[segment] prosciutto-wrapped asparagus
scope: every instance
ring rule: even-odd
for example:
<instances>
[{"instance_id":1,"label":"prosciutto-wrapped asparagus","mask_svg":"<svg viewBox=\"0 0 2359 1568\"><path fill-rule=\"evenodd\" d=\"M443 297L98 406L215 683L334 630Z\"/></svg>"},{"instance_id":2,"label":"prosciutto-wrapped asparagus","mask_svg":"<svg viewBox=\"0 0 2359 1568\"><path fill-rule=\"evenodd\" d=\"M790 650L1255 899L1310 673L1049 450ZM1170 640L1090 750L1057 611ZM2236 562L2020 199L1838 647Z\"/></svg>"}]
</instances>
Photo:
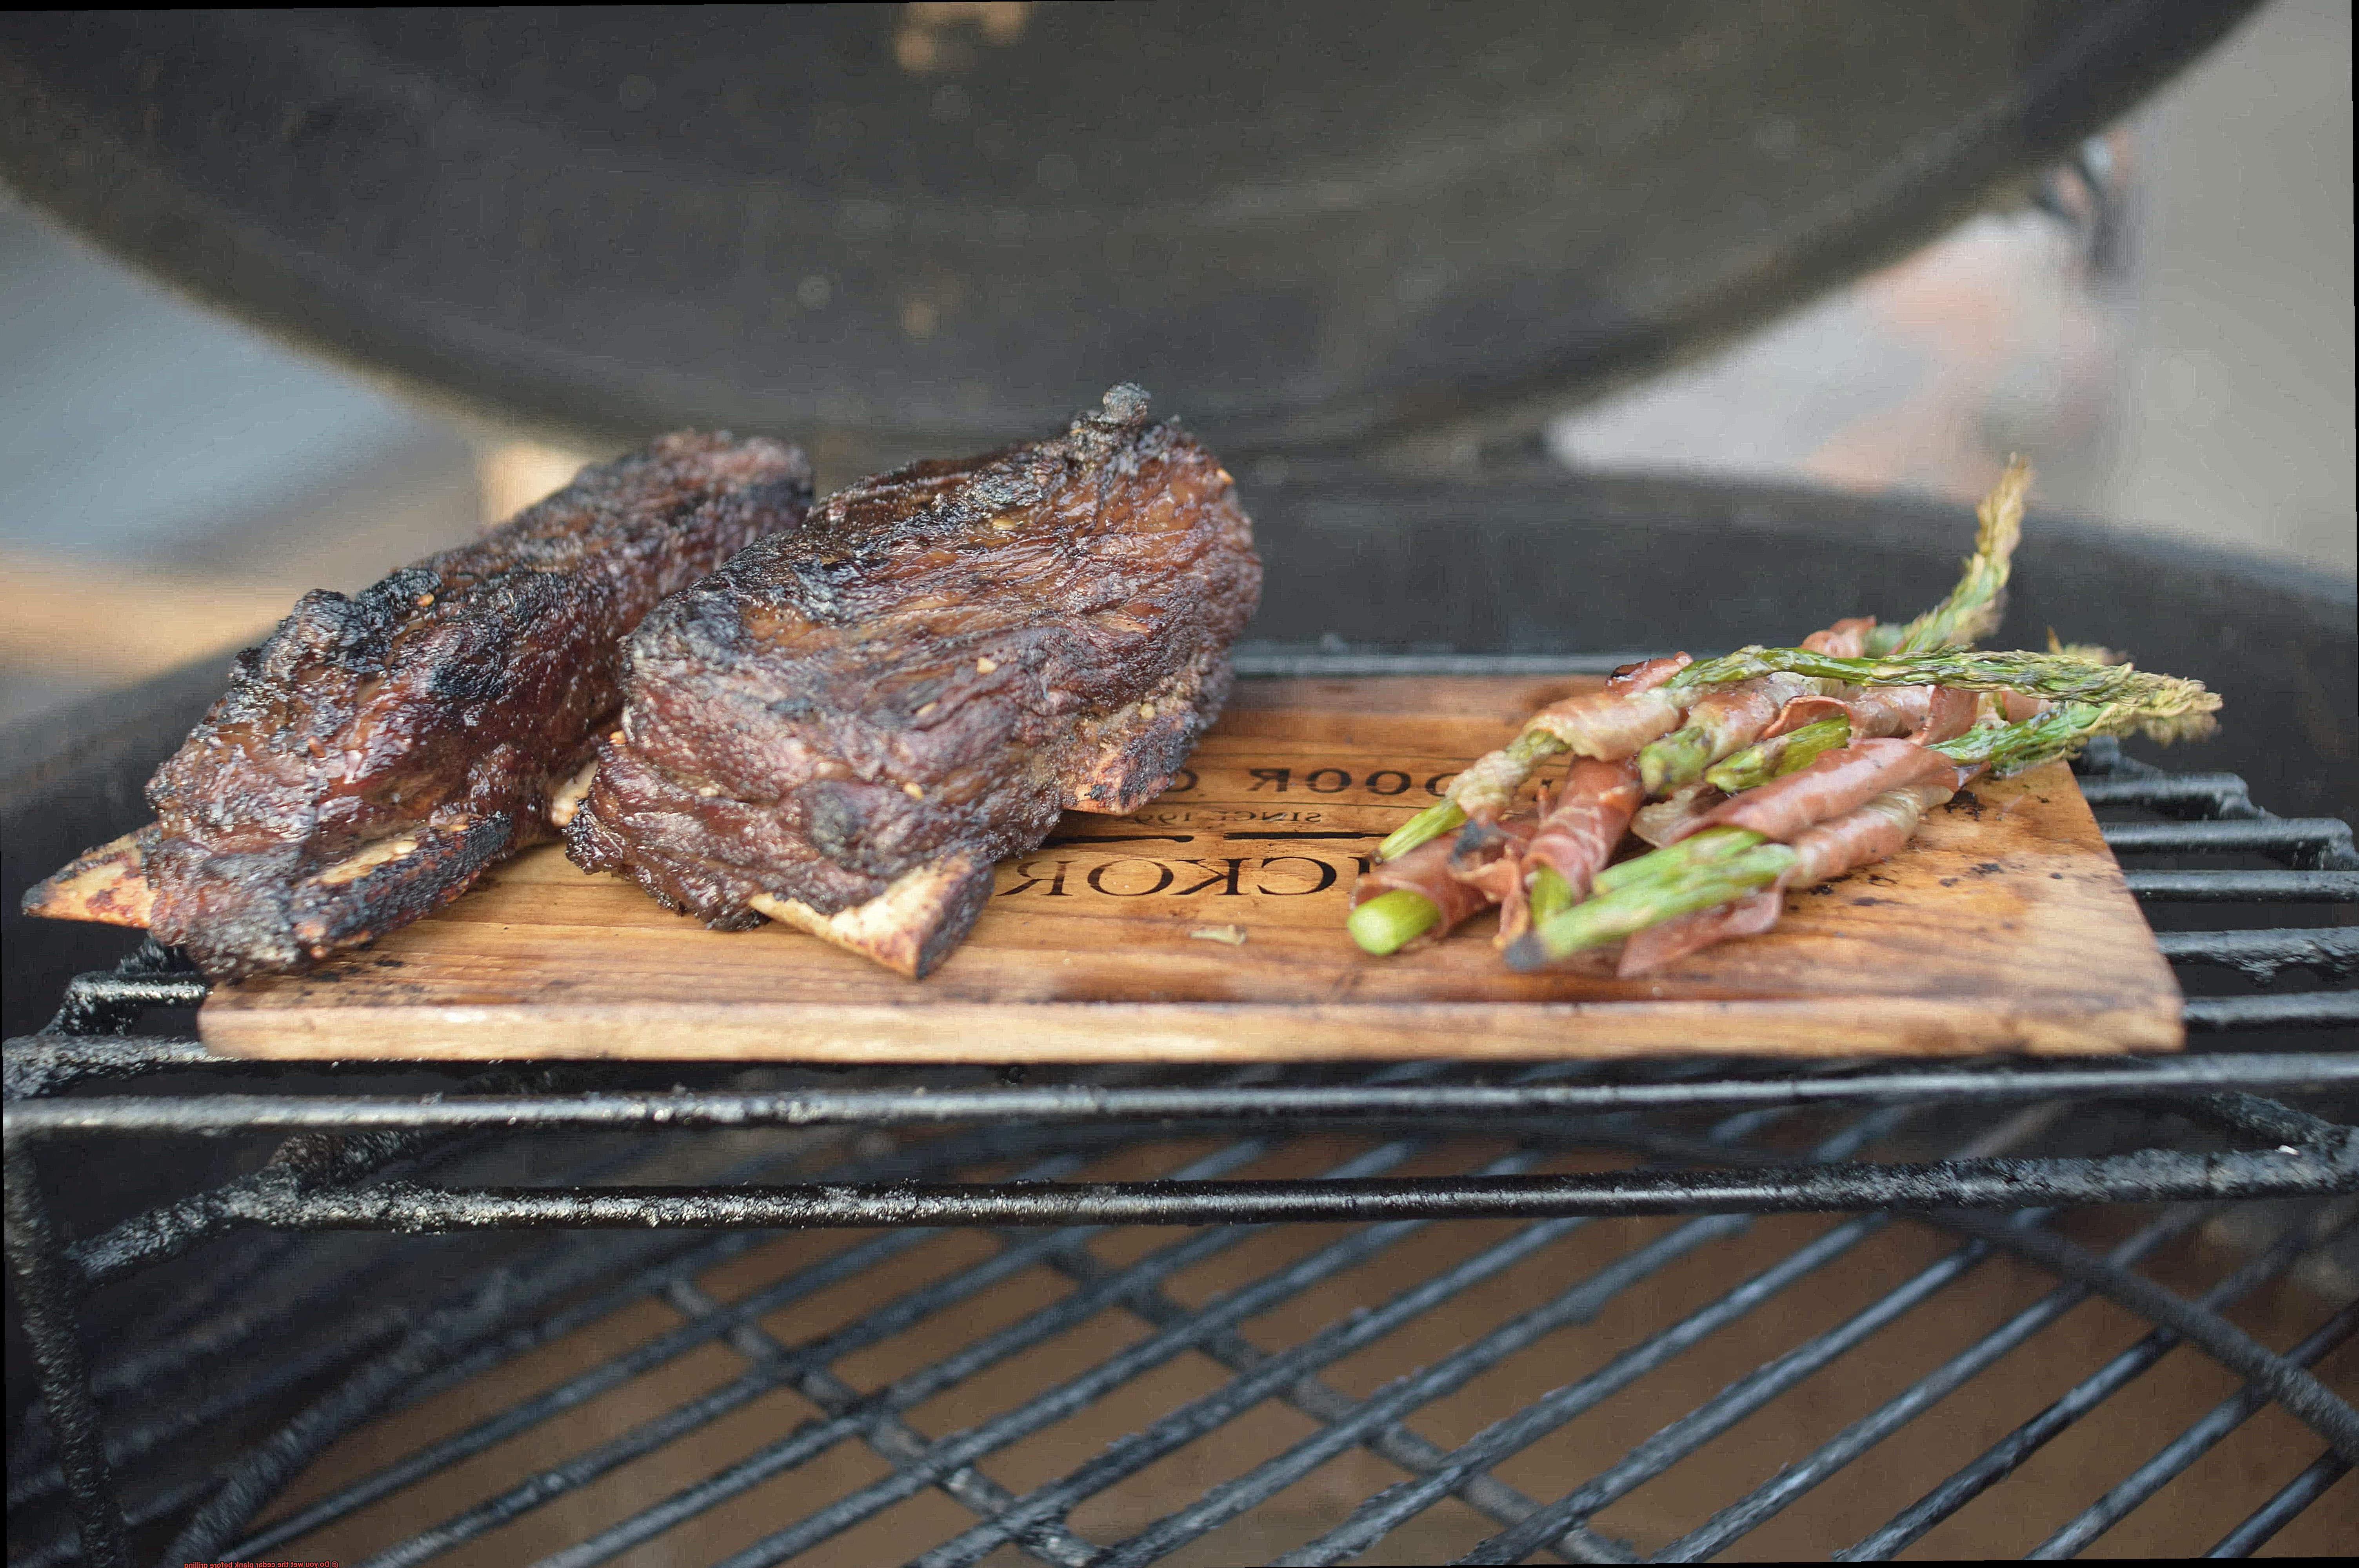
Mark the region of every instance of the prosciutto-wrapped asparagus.
<instances>
[{"instance_id":1,"label":"prosciutto-wrapped asparagus","mask_svg":"<svg viewBox=\"0 0 2359 1568\"><path fill-rule=\"evenodd\" d=\"M2090 735L2139 727L2166 738L2206 728L2218 699L2193 683L2138 673L2095 648L1978 655L1963 645L1987 633L2000 616L2030 470L2018 459L1981 506L1976 551L1945 601L1897 629L1864 619L1842 621L1789 649L1750 648L1698 665L1683 655L1623 667L1605 687L1537 712L1513 743L1469 766L1448 796L1386 839L1379 857L1419 856L1416 864L1368 879L1355 903L1353 933L1370 952L1388 952L1426 933L1442 934L1479 909L1462 890L1475 886L1502 907L1500 943L1518 968L1626 936L1625 973L1776 924L1790 876L1822 880L1897 851L1927 809L1986 766L2012 772L2067 752ZM1546 758L1566 751L1576 759L1552 807L1545 803L1528 834L1489 833ZM1610 864L1623 833L1634 829L1658 850L1618 867ZM1479 844L1487 857L1479 874L1438 888ZM1419 848L1471 819L1449 856ZM1522 838L1511 867L1496 846Z\"/></svg>"},{"instance_id":2,"label":"prosciutto-wrapped asparagus","mask_svg":"<svg viewBox=\"0 0 2359 1568\"><path fill-rule=\"evenodd\" d=\"M1501 901L1521 884L1520 854L1538 826L1538 813L1527 810L1491 824L1468 824L1456 840L1431 839L1406 855L1374 866L1354 886L1347 927L1363 949L1378 956L1437 942L1462 923Z\"/></svg>"},{"instance_id":3,"label":"prosciutto-wrapped asparagus","mask_svg":"<svg viewBox=\"0 0 2359 1568\"><path fill-rule=\"evenodd\" d=\"M1881 629L1872 621L1845 621L1803 642L1803 649L1853 658L1868 652L1907 654L1951 646L1970 646L1995 630L2003 616L2013 553L2019 543L2024 501L2031 477L2030 466L2017 456L1979 505L1976 543L1951 593L1940 604L1900 628ZM1811 697L1840 701L1851 694L1846 687L1789 672L1767 672L1731 685L1692 704L1683 727L1648 744L1640 754L1641 773L1651 796L1693 783L1713 763L1777 731L1795 700ZM1925 726L1937 687L1916 688L1907 697L1875 699L1875 717L1854 715L1854 734L1904 734ZM1951 734L1960 732L1973 719L1970 699ZM1821 709L1794 722L1826 717ZM1943 718L1956 714L1951 703Z\"/></svg>"},{"instance_id":4,"label":"prosciutto-wrapped asparagus","mask_svg":"<svg viewBox=\"0 0 2359 1568\"><path fill-rule=\"evenodd\" d=\"M1790 698L1807 695L1842 696L1851 688L1839 678L1767 669L1706 683L1692 677L1687 654L1630 665L1615 671L1603 690L1560 701L1534 714L1513 742L1468 766L1447 795L1380 844L1378 857L1389 861L1465 822L1496 819L1544 760L1559 753L1612 761L1637 753L1647 795L1656 795L1692 784L1711 766L1765 735ZM2032 470L2017 457L1979 506L1976 544L1951 593L1941 603L1900 627L1881 628L1873 618L1843 619L1804 640L1802 649L1836 658L1920 651L1978 639L1997 626Z\"/></svg>"},{"instance_id":5,"label":"prosciutto-wrapped asparagus","mask_svg":"<svg viewBox=\"0 0 2359 1568\"><path fill-rule=\"evenodd\" d=\"M1795 860L1769 888L1641 930L1625 942L1616 970L1624 978L1642 973L1732 937L1767 933L1783 914L1784 890L1793 886L1811 886L1889 858L1908 844L1926 811L1951 799L1955 789L1937 781L1882 792L1850 810L1807 827L1791 840Z\"/></svg>"},{"instance_id":6,"label":"prosciutto-wrapped asparagus","mask_svg":"<svg viewBox=\"0 0 2359 1568\"><path fill-rule=\"evenodd\" d=\"M1534 713L1515 741L1481 758L1462 772L1446 798L1386 838L1379 848L1378 858L1388 860L1470 820L1496 820L1545 758L1570 751L1576 756L1614 760L1631 755L1648 739L1677 724L1686 703L1667 694L1663 688L1692 661L1685 653L1637 662L1614 670L1603 689L1561 700Z\"/></svg>"},{"instance_id":7,"label":"prosciutto-wrapped asparagus","mask_svg":"<svg viewBox=\"0 0 2359 1568\"><path fill-rule=\"evenodd\" d=\"M2023 691L2064 688L2104 694L2104 700L2066 700L2018 722L1989 725L1935 745L1892 738L1868 738L1828 753L1793 774L1740 795L1693 824L1678 842L1597 877L1597 896L1527 932L1506 953L1511 967L1530 969L1589 947L1627 937L1621 972L1634 974L1727 937L1767 930L1776 920L1779 891L1799 881L1817 882L1897 852L1930 807L1983 772L2006 776L2067 755L2093 736L2139 730L2168 741L2207 730L2220 700L2198 683L2101 665L2070 654L1983 654L1960 670L1964 678L1984 679L2006 668ZM1892 676L1903 685L1915 671L1903 663Z\"/></svg>"},{"instance_id":8,"label":"prosciutto-wrapped asparagus","mask_svg":"<svg viewBox=\"0 0 2359 1568\"><path fill-rule=\"evenodd\" d=\"M1595 874L1606 865L1625 833L1644 795L1634 760L1613 762L1585 758L1574 762L1560 790L1504 879L1499 943L1502 946L1521 935L1532 918L1547 918L1586 897Z\"/></svg>"}]
</instances>

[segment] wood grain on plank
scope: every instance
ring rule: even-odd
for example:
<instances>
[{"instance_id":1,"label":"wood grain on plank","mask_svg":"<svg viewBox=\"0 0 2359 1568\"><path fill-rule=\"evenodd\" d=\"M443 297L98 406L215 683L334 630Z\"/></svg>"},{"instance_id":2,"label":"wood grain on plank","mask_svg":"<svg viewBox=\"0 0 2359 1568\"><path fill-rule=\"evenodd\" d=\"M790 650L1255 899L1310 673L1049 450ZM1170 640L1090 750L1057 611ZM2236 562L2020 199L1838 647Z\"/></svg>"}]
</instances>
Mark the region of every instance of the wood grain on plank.
<instances>
[{"instance_id":1,"label":"wood grain on plank","mask_svg":"<svg viewBox=\"0 0 2359 1568\"><path fill-rule=\"evenodd\" d=\"M1070 815L1046 846L1000 865L995 899L965 946L925 981L912 982L783 926L722 935L663 910L625 882L582 874L551 847L519 856L442 913L310 972L217 989L200 1020L213 1049L251 1055L479 1059L540 1055L895 1061L1288 1060L1451 1055L1518 1059L1691 1052L1788 1055L2163 1050L2181 1044L2177 986L2066 768L1973 788L1930 818L1905 856L1792 897L1781 925L1629 981L1613 977L1609 951L1543 975L1515 975L1497 960L1488 915L1429 950L1380 960L1358 952L1342 927L1350 888L1381 836L1435 798L1459 764L1508 737L1525 712L1594 681L1433 678L1248 681L1167 795L1127 818Z\"/></svg>"}]
</instances>

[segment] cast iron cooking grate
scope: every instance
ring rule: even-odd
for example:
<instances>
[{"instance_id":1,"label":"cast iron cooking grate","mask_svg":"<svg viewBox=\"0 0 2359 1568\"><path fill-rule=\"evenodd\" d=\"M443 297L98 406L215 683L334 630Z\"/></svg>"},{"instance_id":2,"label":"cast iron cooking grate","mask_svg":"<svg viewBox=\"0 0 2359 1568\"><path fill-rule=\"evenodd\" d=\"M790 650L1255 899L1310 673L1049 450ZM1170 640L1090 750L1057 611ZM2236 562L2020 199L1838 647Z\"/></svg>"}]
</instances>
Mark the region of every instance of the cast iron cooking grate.
<instances>
[{"instance_id":1,"label":"cast iron cooking grate","mask_svg":"<svg viewBox=\"0 0 2359 1568\"><path fill-rule=\"evenodd\" d=\"M159 948L75 981L49 1031L6 1044L8 1249L46 1396L9 1447L10 1563L326 1557L369 1563L1048 1563L1623 1560L1766 1553L2121 1550L2149 1542L2245 1555L2304 1515L2359 1461L2359 1422L2329 1359L2359 1326L2359 1134L2350 1121L2359 870L2344 824L2269 816L2233 775L2159 773L2101 746L2082 778L2190 994L2185 1056L2079 1061L1549 1064L1517 1071L1421 1062L1375 1068L853 1074L615 1065L451 1069L449 1095L368 1063L296 1072L129 1031L203 989ZM70 1238L35 1163L73 1140L122 1152L195 1133L273 1153L242 1173ZM346 1093L336 1074L376 1073L378 1093ZM2346 1487L2303 1530L2350 1509Z\"/></svg>"}]
</instances>

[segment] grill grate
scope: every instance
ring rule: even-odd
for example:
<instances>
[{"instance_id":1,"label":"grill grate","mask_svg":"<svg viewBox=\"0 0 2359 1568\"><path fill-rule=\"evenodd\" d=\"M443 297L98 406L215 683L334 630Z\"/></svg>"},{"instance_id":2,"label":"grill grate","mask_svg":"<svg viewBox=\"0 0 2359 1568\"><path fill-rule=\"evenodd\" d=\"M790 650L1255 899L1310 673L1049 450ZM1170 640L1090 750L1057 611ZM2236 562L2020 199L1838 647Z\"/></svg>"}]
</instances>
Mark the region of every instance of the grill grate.
<instances>
[{"instance_id":1,"label":"grill grate","mask_svg":"<svg viewBox=\"0 0 2359 1568\"><path fill-rule=\"evenodd\" d=\"M2157 1397L2146 1372L2200 1352L2228 1391L2157 1450L2123 1453L2034 1551L2071 1556L2155 1501L2195 1489L2210 1453L2271 1422L2259 1479L2215 1552L2251 1552L2321 1501L2359 1457L2359 1414L2314 1372L2359 1325L2359 1307L2302 1316L2272 1350L2256 1303L2350 1297L2359 1134L2343 1123L2359 1058L2333 1031L2359 1022L2359 927L2267 924L2286 904L2332 921L2359 895L2348 827L2267 816L2232 775L2162 773L2102 746L2084 763L2083 787L2106 826L2182 979L2201 1051L2155 1061L1814 1064L1775 1075L1720 1061L1213 1072L821 1075L714 1067L660 1090L631 1065L472 1069L451 1096L338 1093L335 1075L386 1069L217 1060L191 1040L132 1035L150 1010L192 1007L203 985L154 946L72 986L49 1032L6 1044L8 1247L48 1403L11 1446L11 1563L250 1558L331 1543L370 1563L842 1560L1338 1563L1372 1550L1474 1562L1685 1560L1810 1541L1879 1559L1977 1515L1974 1503L2099 1429L2150 1440L2121 1413ZM34 1161L65 1141L191 1135L282 1142L261 1168L70 1240L47 1210ZM2104 1307L2144 1325L1995 1439L1973 1441L1950 1403ZM1944 1339L1965 1283L2005 1275L2025 1288ZM1859 1370L1899 1336L1930 1346L1882 1381ZM1859 1389L1815 1425L1795 1411L1832 1379ZM1753 1469L1714 1487L1734 1442Z\"/></svg>"}]
</instances>

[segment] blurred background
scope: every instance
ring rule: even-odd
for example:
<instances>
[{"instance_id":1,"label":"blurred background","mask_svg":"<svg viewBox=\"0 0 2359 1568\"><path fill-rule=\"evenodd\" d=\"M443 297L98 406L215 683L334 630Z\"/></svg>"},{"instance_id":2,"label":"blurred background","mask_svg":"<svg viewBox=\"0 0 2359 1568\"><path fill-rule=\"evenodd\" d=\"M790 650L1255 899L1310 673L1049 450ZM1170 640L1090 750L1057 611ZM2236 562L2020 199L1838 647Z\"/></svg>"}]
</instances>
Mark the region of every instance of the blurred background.
<instances>
[{"instance_id":1,"label":"blurred background","mask_svg":"<svg viewBox=\"0 0 2359 1568\"><path fill-rule=\"evenodd\" d=\"M1545 430L1549 455L1571 468L1802 481L1855 492L1972 499L2013 449L2038 460L2039 505L2276 555L2345 581L2354 570L2351 7L2330 0L2272 0L2190 70L2046 182L2030 206L1976 216L1918 253L1694 361L1555 417ZM0 728L255 637L307 587L357 588L402 561L456 542L550 490L588 457L424 406L190 302L71 236L0 189Z\"/></svg>"}]
</instances>

